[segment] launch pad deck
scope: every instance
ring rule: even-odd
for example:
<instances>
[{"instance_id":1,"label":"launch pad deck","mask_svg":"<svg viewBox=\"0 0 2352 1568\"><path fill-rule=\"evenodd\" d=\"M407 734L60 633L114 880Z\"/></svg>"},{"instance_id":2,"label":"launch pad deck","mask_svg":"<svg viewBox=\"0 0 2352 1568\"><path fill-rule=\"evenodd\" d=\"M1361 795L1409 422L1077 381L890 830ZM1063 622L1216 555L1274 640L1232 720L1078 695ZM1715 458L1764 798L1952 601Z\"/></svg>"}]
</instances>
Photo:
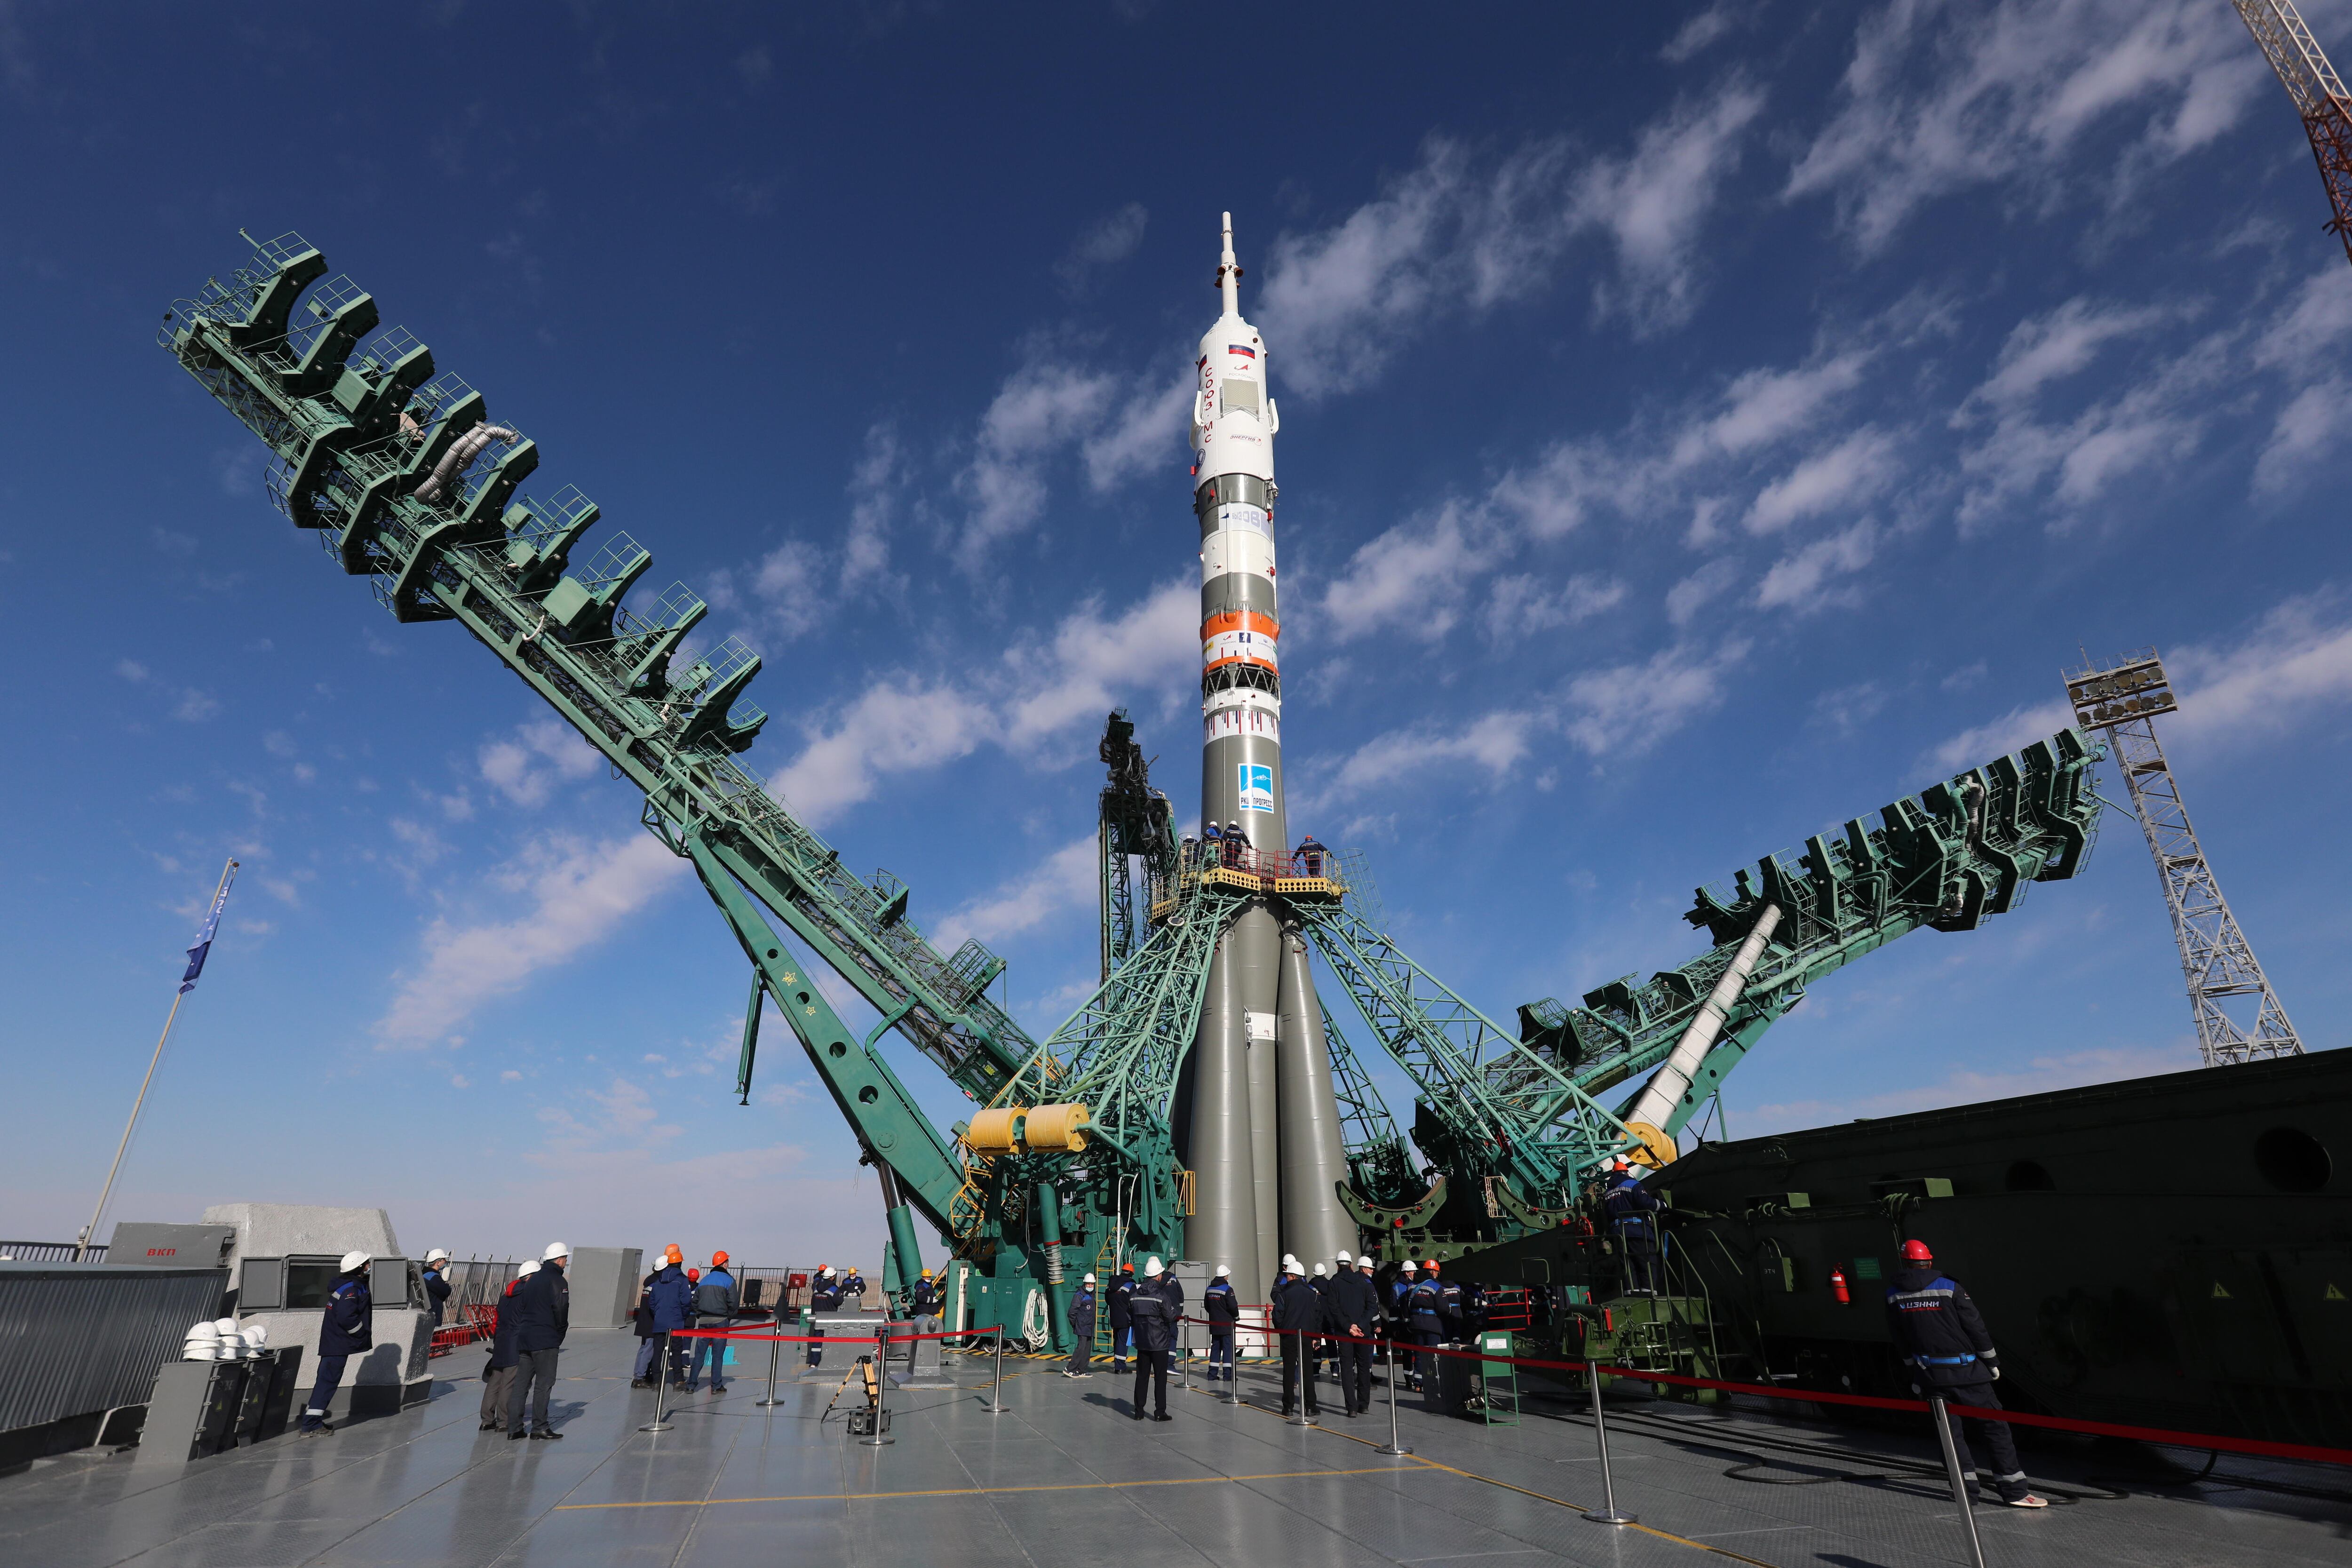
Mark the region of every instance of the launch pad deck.
<instances>
[{"instance_id":1,"label":"launch pad deck","mask_svg":"<svg viewBox=\"0 0 2352 1568\"><path fill-rule=\"evenodd\" d=\"M1202 1391L1171 1391L1171 1423L1130 1422L1125 1378L1062 1379L1058 1362L1007 1360L1003 1415L985 1412L987 1359L950 1358L965 1388L892 1394L891 1445L863 1447L820 1415L851 1363L837 1348L821 1371L782 1384L774 1410L759 1410L766 1361L756 1346L726 1394L680 1399L667 1434L643 1434L655 1397L627 1386L632 1335L574 1334L554 1404L563 1442L515 1442L477 1429L478 1382L440 1382L429 1404L309 1440L289 1436L156 1475L120 1457L68 1456L0 1480L0 1560L31 1568L255 1568L313 1564L457 1568L543 1563L565 1567L784 1561L953 1568L1097 1563L1138 1552L1160 1563L1416 1563L1758 1564L1903 1568L1966 1561L1930 1435L1831 1427L1759 1412L1646 1403L1611 1407L1617 1503L1642 1523L1615 1529L1580 1517L1601 1498L1590 1417L1574 1400L1534 1401L1522 1426L1496 1428L1429 1413L1409 1394L1399 1416L1412 1458L1384 1458L1385 1405L1353 1422L1328 1409L1321 1429L1281 1422L1274 1369L1244 1369L1233 1406ZM2352 1477L2326 1468L2226 1458L2198 1483L2144 1449L2063 1445L2027 1450L2047 1511L1978 1510L1990 1564L2273 1565L2339 1563L2352 1523ZM464 1352L441 1366L452 1374L478 1367Z\"/></svg>"}]
</instances>

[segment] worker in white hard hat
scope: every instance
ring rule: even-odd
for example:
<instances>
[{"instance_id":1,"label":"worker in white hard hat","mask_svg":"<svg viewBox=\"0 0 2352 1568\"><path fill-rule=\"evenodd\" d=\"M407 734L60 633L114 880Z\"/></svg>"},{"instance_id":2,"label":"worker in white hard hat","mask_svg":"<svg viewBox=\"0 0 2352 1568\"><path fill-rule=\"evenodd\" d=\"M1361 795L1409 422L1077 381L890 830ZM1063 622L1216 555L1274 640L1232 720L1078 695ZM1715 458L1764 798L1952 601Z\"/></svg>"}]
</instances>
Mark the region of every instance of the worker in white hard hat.
<instances>
[{"instance_id":1,"label":"worker in white hard hat","mask_svg":"<svg viewBox=\"0 0 2352 1568\"><path fill-rule=\"evenodd\" d=\"M1332 1326L1338 1375L1345 1413L1350 1417L1363 1415L1370 1406L1372 1342L1381 1336L1381 1301L1370 1271L1371 1258L1365 1257L1360 1269L1339 1268L1326 1292L1328 1315Z\"/></svg>"},{"instance_id":2,"label":"worker in white hard hat","mask_svg":"<svg viewBox=\"0 0 2352 1568\"><path fill-rule=\"evenodd\" d=\"M1166 1271L1160 1257L1149 1257L1142 1276L1128 1301L1136 1372L1130 1410L1131 1419L1144 1420L1147 1391L1157 1392L1151 1419L1163 1422L1173 1419L1167 1412L1167 1384L1175 1331L1183 1304L1181 1287Z\"/></svg>"},{"instance_id":3,"label":"worker in white hard hat","mask_svg":"<svg viewBox=\"0 0 2352 1568\"><path fill-rule=\"evenodd\" d=\"M483 1376L484 1388L480 1406L479 1430L504 1431L509 1403L518 1364L515 1294L524 1281L541 1267L536 1259L526 1259L495 1302L490 1352Z\"/></svg>"},{"instance_id":4,"label":"worker in white hard hat","mask_svg":"<svg viewBox=\"0 0 2352 1568\"><path fill-rule=\"evenodd\" d=\"M332 1399L339 1388L350 1357L372 1350L372 1300L368 1277L373 1258L367 1251L352 1250L342 1255L323 1310L317 1373L313 1391L297 1426L299 1436L331 1434L333 1429L328 1419Z\"/></svg>"},{"instance_id":5,"label":"worker in white hard hat","mask_svg":"<svg viewBox=\"0 0 2352 1568\"><path fill-rule=\"evenodd\" d=\"M1068 1363L1063 1373L1066 1377L1076 1378L1090 1375L1093 1343L1098 1311L1096 1274L1087 1271L1067 1306L1067 1317L1072 1338L1072 1347Z\"/></svg>"},{"instance_id":6,"label":"worker in white hard hat","mask_svg":"<svg viewBox=\"0 0 2352 1568\"><path fill-rule=\"evenodd\" d=\"M843 1285L834 1267L828 1264L822 1266L812 1286L810 1303L813 1312L832 1314L840 1312L843 1300ZM807 1365L813 1369L821 1365L825 1329L813 1325L809 1331L812 1338L808 1352Z\"/></svg>"},{"instance_id":7,"label":"worker in white hard hat","mask_svg":"<svg viewBox=\"0 0 2352 1568\"><path fill-rule=\"evenodd\" d=\"M445 1249L434 1248L426 1253L423 1261L423 1281L429 1303L432 1324L436 1329L444 1324L445 1304L453 1292L446 1278L449 1263L449 1255Z\"/></svg>"},{"instance_id":8,"label":"worker in white hard hat","mask_svg":"<svg viewBox=\"0 0 2352 1568\"><path fill-rule=\"evenodd\" d=\"M1232 1383L1234 1379L1236 1332L1241 1311L1239 1298L1230 1281L1231 1268L1222 1263L1215 1268L1212 1282L1204 1290L1202 1307L1210 1330L1210 1351L1207 1381Z\"/></svg>"},{"instance_id":9,"label":"worker in white hard hat","mask_svg":"<svg viewBox=\"0 0 2352 1568\"><path fill-rule=\"evenodd\" d=\"M551 1425L549 1408L562 1344L568 1331L569 1290L565 1267L569 1259L569 1247L560 1241L549 1244L542 1251L540 1268L516 1293L518 1370L508 1405L508 1440L562 1438ZM530 1420L525 1427L525 1410L528 1402Z\"/></svg>"}]
</instances>

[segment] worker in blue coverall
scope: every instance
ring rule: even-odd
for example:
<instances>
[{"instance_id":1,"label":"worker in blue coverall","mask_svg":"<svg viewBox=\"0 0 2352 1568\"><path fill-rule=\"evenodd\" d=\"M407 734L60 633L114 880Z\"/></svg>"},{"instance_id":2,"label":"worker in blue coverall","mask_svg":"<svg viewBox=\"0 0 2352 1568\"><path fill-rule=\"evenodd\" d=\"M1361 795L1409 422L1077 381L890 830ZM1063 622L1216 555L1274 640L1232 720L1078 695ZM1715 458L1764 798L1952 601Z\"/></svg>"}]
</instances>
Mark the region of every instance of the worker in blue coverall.
<instances>
[{"instance_id":1,"label":"worker in blue coverall","mask_svg":"<svg viewBox=\"0 0 2352 1568\"><path fill-rule=\"evenodd\" d=\"M1621 1159L1616 1164L1604 1196L1604 1207L1612 1237L1619 1250L1623 1293L1655 1296L1659 1292L1659 1244L1657 1218L1661 1206L1657 1196L1640 1186L1639 1173Z\"/></svg>"},{"instance_id":2,"label":"worker in blue coverall","mask_svg":"<svg viewBox=\"0 0 2352 1568\"><path fill-rule=\"evenodd\" d=\"M648 1325L660 1346L656 1353L661 1358L660 1380L674 1384L683 1381L687 1342L675 1337L677 1331L693 1326L693 1288L686 1278L681 1248L673 1244L666 1248L663 1263L645 1288L645 1299L651 1315Z\"/></svg>"},{"instance_id":3,"label":"worker in blue coverall","mask_svg":"<svg viewBox=\"0 0 2352 1568\"><path fill-rule=\"evenodd\" d=\"M1240 1300L1230 1280L1230 1267L1220 1263L1202 1296L1202 1316L1207 1320L1210 1334L1210 1350L1206 1381L1234 1382L1237 1327L1241 1313Z\"/></svg>"},{"instance_id":4,"label":"worker in blue coverall","mask_svg":"<svg viewBox=\"0 0 2352 1568\"><path fill-rule=\"evenodd\" d=\"M1068 1304L1067 1314L1073 1338L1071 1355L1063 1375L1073 1378L1090 1375L1092 1349L1097 1311L1097 1277L1089 1271L1084 1277L1079 1289Z\"/></svg>"},{"instance_id":5,"label":"worker in blue coverall","mask_svg":"<svg viewBox=\"0 0 2352 1568\"><path fill-rule=\"evenodd\" d=\"M1118 1276L1106 1292L1112 1339L1113 1374L1124 1374L1127 1371L1132 1329L1131 1300L1138 1285L1132 1263L1122 1263Z\"/></svg>"},{"instance_id":6,"label":"worker in blue coverall","mask_svg":"<svg viewBox=\"0 0 2352 1568\"><path fill-rule=\"evenodd\" d=\"M356 1249L342 1256L324 1308L319 1344L319 1363L313 1392L297 1426L299 1435L331 1434L334 1429L327 1418L331 1400L341 1384L350 1356L372 1350L372 1300L367 1279L372 1255Z\"/></svg>"},{"instance_id":7,"label":"worker in blue coverall","mask_svg":"<svg viewBox=\"0 0 2352 1568\"><path fill-rule=\"evenodd\" d=\"M1404 1304L1415 1342L1424 1350L1415 1356L1408 1388L1422 1390L1424 1378L1436 1375L1438 1357L1427 1352L1445 1342L1444 1302L1438 1279L1438 1262L1433 1258L1427 1265L1426 1273L1407 1290Z\"/></svg>"},{"instance_id":8,"label":"worker in blue coverall","mask_svg":"<svg viewBox=\"0 0 2352 1568\"><path fill-rule=\"evenodd\" d=\"M1944 1400L1955 1452L1973 1499L1978 1482L1975 1463L1957 1405L1998 1410L2002 1407L1991 1386L2000 1376L1997 1352L1979 1312L1963 1287L1937 1269L1927 1244L1914 1238L1903 1246L1905 1264L1885 1296L1888 1329L1900 1355L1914 1371L1913 1392L1925 1398L1930 1391ZM1993 1479L1999 1500L2009 1506L2030 1509L2046 1508L2048 1502L2031 1492L2007 1422L1987 1421L1985 1436L1997 1468Z\"/></svg>"},{"instance_id":9,"label":"worker in blue coverall","mask_svg":"<svg viewBox=\"0 0 2352 1568\"><path fill-rule=\"evenodd\" d=\"M731 1328L740 1301L740 1290L734 1277L728 1271L729 1255L721 1249L713 1254L710 1269L698 1281L694 1291L695 1326L699 1329L722 1330ZM725 1391L724 1368L728 1342L717 1337L691 1338L684 1389L690 1394L697 1390L704 1360L709 1359L712 1394Z\"/></svg>"},{"instance_id":10,"label":"worker in blue coverall","mask_svg":"<svg viewBox=\"0 0 2352 1568\"><path fill-rule=\"evenodd\" d=\"M428 1251L424 1260L423 1281L428 1300L432 1325L436 1329L444 1325L446 1304L454 1291L446 1276L449 1266L449 1256L446 1250L436 1248Z\"/></svg>"},{"instance_id":11,"label":"worker in blue coverall","mask_svg":"<svg viewBox=\"0 0 2352 1568\"><path fill-rule=\"evenodd\" d=\"M844 1295L843 1283L831 1265L824 1265L812 1285L811 1308L813 1312L833 1314L840 1312ZM812 1325L810 1331L812 1338L808 1352L807 1365L813 1369L822 1364L824 1329Z\"/></svg>"}]
</instances>

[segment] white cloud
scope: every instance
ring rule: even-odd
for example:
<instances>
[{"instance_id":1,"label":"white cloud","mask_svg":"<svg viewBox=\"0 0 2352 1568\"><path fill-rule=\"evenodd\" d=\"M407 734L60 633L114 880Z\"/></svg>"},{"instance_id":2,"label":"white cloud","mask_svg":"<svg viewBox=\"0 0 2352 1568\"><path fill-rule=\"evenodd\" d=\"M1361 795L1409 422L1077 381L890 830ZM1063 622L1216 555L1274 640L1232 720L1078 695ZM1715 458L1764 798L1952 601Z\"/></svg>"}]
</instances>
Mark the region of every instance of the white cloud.
<instances>
[{"instance_id":1,"label":"white cloud","mask_svg":"<svg viewBox=\"0 0 2352 1568\"><path fill-rule=\"evenodd\" d=\"M2234 124L2269 75L2233 16L2200 0L2006 0L1990 7L1902 0L1865 14L1838 95L1839 109L1790 171L1786 195L1832 196L1842 224L1862 251L1878 252L1921 206L1972 186L1999 182L2039 206L2089 195L2116 207L2127 198L2135 171L2161 164L2212 140ZM2111 124L2134 138L2122 154L2077 160L2078 143ZM2092 193L2079 184L2085 168L2105 184Z\"/></svg>"},{"instance_id":2,"label":"white cloud","mask_svg":"<svg viewBox=\"0 0 2352 1568\"><path fill-rule=\"evenodd\" d=\"M1623 314L1641 329L1677 324L1687 317L1694 300L1699 234L1722 186L1738 168L1741 136L1763 109L1763 92L1734 82L1675 106L1665 118L1644 128L1632 154L1622 160L1597 159L1577 179L1572 210L1577 217L1607 232L1618 252L1620 276L1595 283L1594 304L1604 314Z\"/></svg>"},{"instance_id":3,"label":"white cloud","mask_svg":"<svg viewBox=\"0 0 2352 1568\"><path fill-rule=\"evenodd\" d=\"M216 716L221 710L221 703L210 694L194 689L186 689L172 710L173 719L185 722L202 722Z\"/></svg>"},{"instance_id":4,"label":"white cloud","mask_svg":"<svg viewBox=\"0 0 2352 1568\"><path fill-rule=\"evenodd\" d=\"M1963 731L1930 750L1927 758L1940 776L1948 776L1964 768L1978 766L2074 725L2074 716L2069 704L2062 699L2015 707L2000 717Z\"/></svg>"},{"instance_id":5,"label":"white cloud","mask_svg":"<svg viewBox=\"0 0 2352 1568\"><path fill-rule=\"evenodd\" d=\"M395 997L373 1030L387 1045L426 1045L446 1036L480 1005L522 988L539 972L563 964L609 938L636 913L688 875L688 867L650 834L591 845L555 836L539 839L494 879L503 889L528 898L530 908L514 919L462 925L438 917L425 932L421 963L404 978Z\"/></svg>"},{"instance_id":6,"label":"white cloud","mask_svg":"<svg viewBox=\"0 0 2352 1568\"><path fill-rule=\"evenodd\" d=\"M1712 560L1670 587L1664 597L1664 605L1670 623L1677 628L1686 626L1698 611L1731 586L1738 577L1738 564L1728 557Z\"/></svg>"},{"instance_id":7,"label":"white cloud","mask_svg":"<svg viewBox=\"0 0 2352 1568\"><path fill-rule=\"evenodd\" d=\"M1003 383L981 419L972 458L954 482L969 509L953 552L966 570L976 569L994 542L1031 529L1044 510L1048 494L1044 464L1055 449L1080 440L1098 426L1102 408L1120 393L1117 378L1108 373L1037 356L1024 363Z\"/></svg>"},{"instance_id":8,"label":"white cloud","mask_svg":"<svg viewBox=\"0 0 2352 1568\"><path fill-rule=\"evenodd\" d=\"M1834 577L1851 574L1869 563L1875 551L1876 529L1866 518L1843 531L1813 542L1772 565L1759 584L1755 601L1759 609L1790 605L1815 610L1835 601L1834 595L1822 595L1822 587Z\"/></svg>"},{"instance_id":9,"label":"white cloud","mask_svg":"<svg viewBox=\"0 0 2352 1568\"><path fill-rule=\"evenodd\" d=\"M1073 287L1082 284L1095 270L1128 259L1139 246L1149 220L1149 211L1141 203L1130 202L1094 224L1078 236L1055 268L1057 275Z\"/></svg>"},{"instance_id":10,"label":"white cloud","mask_svg":"<svg viewBox=\"0 0 2352 1568\"><path fill-rule=\"evenodd\" d=\"M2330 469L2352 431L2352 387L2342 378L2333 377L2304 388L2280 411L2254 468L2254 486L2257 491L2274 495L2288 490L2326 459Z\"/></svg>"},{"instance_id":11,"label":"white cloud","mask_svg":"<svg viewBox=\"0 0 2352 1568\"><path fill-rule=\"evenodd\" d=\"M1538 716L1518 710L1487 713L1454 731L1425 725L1383 734L1359 747L1343 761L1327 788L1318 792L1311 805L1343 798L1416 775L1424 786L1442 786L1459 777L1460 770L1442 764L1466 763L1486 773L1490 782L1499 781L1528 755L1543 724Z\"/></svg>"},{"instance_id":12,"label":"white cloud","mask_svg":"<svg viewBox=\"0 0 2352 1568\"><path fill-rule=\"evenodd\" d=\"M1895 476L1895 442L1887 434L1867 425L1804 460L1760 490L1743 521L1749 533L1775 533L1794 521L1866 502L1885 489Z\"/></svg>"},{"instance_id":13,"label":"white cloud","mask_svg":"<svg viewBox=\"0 0 2352 1568\"><path fill-rule=\"evenodd\" d=\"M2079 296L2047 313L2021 321L2005 341L1994 373L1969 395L1951 418L1954 426L1965 425L1981 408L2005 409L2016 405L2048 384L2085 369L2104 345L2113 340L2138 335L2176 318L2179 312L2151 307L2127 308L2100 305Z\"/></svg>"},{"instance_id":14,"label":"white cloud","mask_svg":"<svg viewBox=\"0 0 2352 1568\"><path fill-rule=\"evenodd\" d=\"M484 742L477 755L481 777L515 805L530 807L544 804L559 783L582 780L594 774L604 759L568 725L557 720L544 719L523 723L511 737Z\"/></svg>"},{"instance_id":15,"label":"white cloud","mask_svg":"<svg viewBox=\"0 0 2352 1568\"><path fill-rule=\"evenodd\" d=\"M1157 386L1147 381L1139 383L1103 423L1086 437L1081 447L1090 486L1097 493L1106 493L1155 468L1172 468L1183 449L1182 445L1195 387L1193 377L1189 374Z\"/></svg>"},{"instance_id":16,"label":"white cloud","mask_svg":"<svg viewBox=\"0 0 2352 1568\"><path fill-rule=\"evenodd\" d=\"M1489 569L1499 558L1503 542L1473 510L1457 502L1446 502L1436 513L1399 523L1358 549L1330 582L1318 604L1336 645L1387 629L1399 629L1416 640L1440 640L1459 620L1469 581Z\"/></svg>"},{"instance_id":17,"label":"white cloud","mask_svg":"<svg viewBox=\"0 0 2352 1568\"><path fill-rule=\"evenodd\" d=\"M860 459L853 473L849 489L851 509L843 541L840 582L845 593L887 581L892 524L904 479L896 426L880 422L868 428Z\"/></svg>"},{"instance_id":18,"label":"white cloud","mask_svg":"<svg viewBox=\"0 0 2352 1568\"><path fill-rule=\"evenodd\" d=\"M1691 720L1720 704L1725 677L1745 658L1751 646L1744 639L1730 640L1711 655L1684 643L1664 648L1646 660L1585 673L1569 681L1561 705L1560 726L1570 740L1593 757L1638 755L1656 746Z\"/></svg>"},{"instance_id":19,"label":"white cloud","mask_svg":"<svg viewBox=\"0 0 2352 1568\"><path fill-rule=\"evenodd\" d=\"M1617 605L1626 598L1628 590L1622 581L1579 574L1551 586L1531 573L1499 576L1493 584L1484 618L1487 638L1498 646L1507 646L1534 634L1571 625Z\"/></svg>"},{"instance_id":20,"label":"white cloud","mask_svg":"<svg viewBox=\"0 0 2352 1568\"><path fill-rule=\"evenodd\" d=\"M2352 618L2339 592L2328 591L2289 599L2267 614L2238 645L2224 649L2189 644L2164 655L2181 707L2178 717L2160 721L2168 734L2191 742L2217 741L2239 735L2283 731L2318 707L2352 699Z\"/></svg>"},{"instance_id":21,"label":"white cloud","mask_svg":"<svg viewBox=\"0 0 2352 1568\"><path fill-rule=\"evenodd\" d=\"M1031 869L992 894L971 901L940 920L933 938L941 950L951 950L971 937L990 944L1036 927L1074 906L1090 905L1097 899L1097 837L1091 832L1051 853Z\"/></svg>"},{"instance_id":22,"label":"white cloud","mask_svg":"<svg viewBox=\"0 0 2352 1568\"><path fill-rule=\"evenodd\" d=\"M1685 63L1740 26L1748 13L1748 8L1735 5L1730 0L1718 0L1717 4L1685 21L1661 51L1661 58L1673 65Z\"/></svg>"},{"instance_id":23,"label":"white cloud","mask_svg":"<svg viewBox=\"0 0 2352 1568\"><path fill-rule=\"evenodd\" d=\"M1034 649L1021 648L1006 654L1004 674L1019 694L1007 703L1003 732L1008 744L1025 744L1083 719L1098 724L1123 689L1149 689L1179 680L1197 668L1200 646L1199 588L1192 581L1181 579L1163 584L1119 615L1108 618L1090 602L1065 618L1042 662Z\"/></svg>"},{"instance_id":24,"label":"white cloud","mask_svg":"<svg viewBox=\"0 0 2352 1568\"><path fill-rule=\"evenodd\" d=\"M950 687L906 681L871 686L845 710L829 731L814 735L801 754L774 777L773 785L798 817L813 827L821 826L874 794L882 774L933 767L968 755L990 732L992 719L985 705Z\"/></svg>"},{"instance_id":25,"label":"white cloud","mask_svg":"<svg viewBox=\"0 0 2352 1568\"><path fill-rule=\"evenodd\" d=\"M2297 289L2293 304L2275 317L2254 348L2253 362L2263 367L2295 370L2330 369L2342 361L2342 341L2352 332L2352 274L2331 258L2329 264L2309 278Z\"/></svg>"}]
</instances>

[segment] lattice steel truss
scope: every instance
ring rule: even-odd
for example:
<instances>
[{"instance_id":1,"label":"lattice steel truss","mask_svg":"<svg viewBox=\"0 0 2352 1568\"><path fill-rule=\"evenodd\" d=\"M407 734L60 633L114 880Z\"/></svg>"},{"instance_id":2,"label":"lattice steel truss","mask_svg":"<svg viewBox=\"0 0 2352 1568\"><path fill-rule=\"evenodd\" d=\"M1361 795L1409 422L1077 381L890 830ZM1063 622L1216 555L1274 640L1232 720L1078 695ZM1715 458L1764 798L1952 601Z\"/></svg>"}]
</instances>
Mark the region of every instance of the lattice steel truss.
<instances>
[{"instance_id":1,"label":"lattice steel truss","mask_svg":"<svg viewBox=\"0 0 2352 1568\"><path fill-rule=\"evenodd\" d=\"M2083 727L2105 729L2154 859L2172 921L2203 1059L2210 1067L2304 1053L2304 1048L2210 870L2153 726L2154 717L2178 710L2165 671L2151 647L2111 666L2065 672L2069 695Z\"/></svg>"},{"instance_id":2,"label":"lattice steel truss","mask_svg":"<svg viewBox=\"0 0 2352 1568\"><path fill-rule=\"evenodd\" d=\"M2233 0L2233 4L2285 89L2305 129L2330 203L2332 216L2325 228L2337 235L2352 259L2352 98L2291 0Z\"/></svg>"}]
</instances>

